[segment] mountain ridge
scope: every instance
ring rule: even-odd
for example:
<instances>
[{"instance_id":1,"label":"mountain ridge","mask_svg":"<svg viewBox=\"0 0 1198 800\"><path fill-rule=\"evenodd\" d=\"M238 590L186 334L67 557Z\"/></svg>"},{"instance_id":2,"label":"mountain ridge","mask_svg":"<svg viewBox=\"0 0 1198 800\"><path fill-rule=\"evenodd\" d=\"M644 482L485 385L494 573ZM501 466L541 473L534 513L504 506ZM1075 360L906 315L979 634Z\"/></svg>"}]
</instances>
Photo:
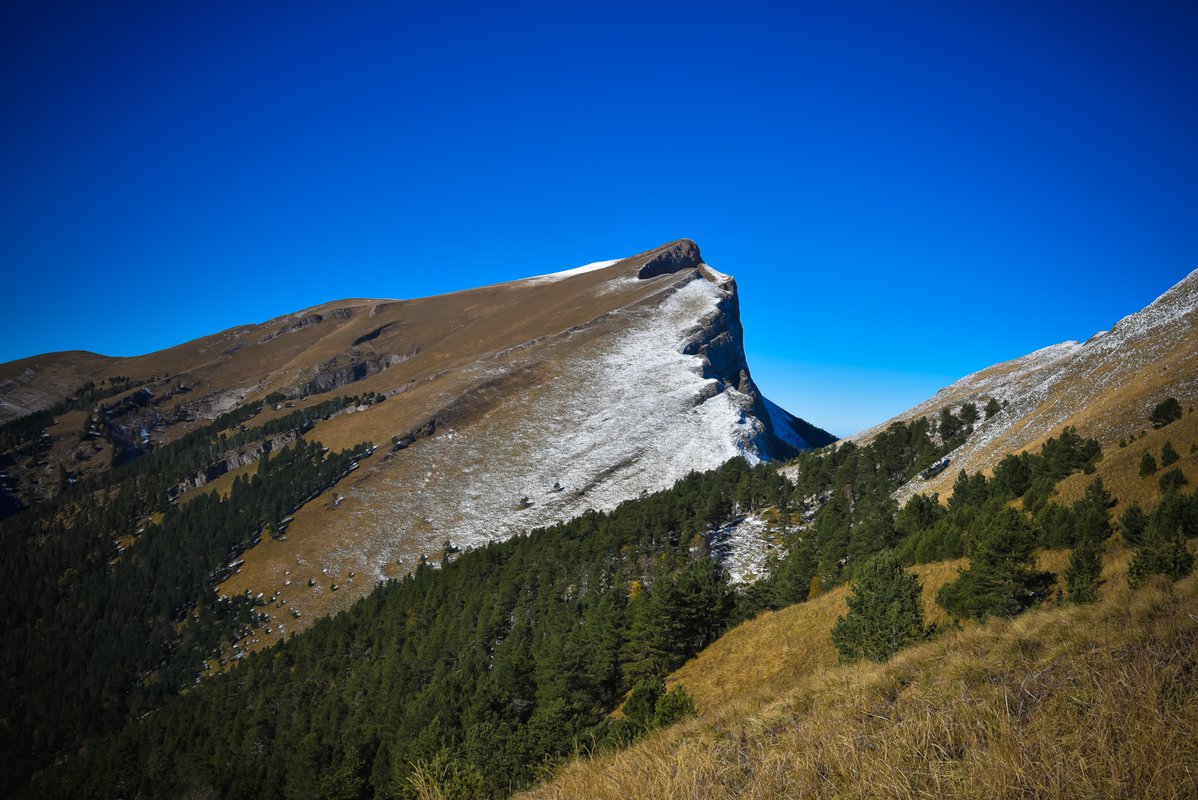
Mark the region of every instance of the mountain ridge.
<instances>
[{"instance_id":1,"label":"mountain ridge","mask_svg":"<svg viewBox=\"0 0 1198 800\"><path fill-rule=\"evenodd\" d=\"M44 356L0 366L0 403L34 396L60 400L69 377L101 383L123 374L139 387L114 396L99 415L73 411L48 428L49 448L10 469L25 502L47 496L57 484L56 464L64 464L70 479L83 480L109 462L173 441L199 425L255 400L271 399L256 419L271 420L339 393L354 393L360 400L317 421L305 437L337 451L371 440L383 451L294 514L283 543L267 537L244 555L244 566L221 587L225 594L279 594L304 621L284 621L282 629L347 606L381 579L402 575L451 541L455 548L481 544L664 488L690 471L714 468L731 457L780 460L835 438L763 398L746 362L736 280L706 265L696 244L684 238L634 256L433 297L408 300L351 299L332 301L251 325L242 325L140 357ZM252 475L265 447L232 454L182 486L181 500L191 491L227 491L236 474ZM103 437L85 436L89 423L103 427Z\"/></svg>"},{"instance_id":2,"label":"mountain ridge","mask_svg":"<svg viewBox=\"0 0 1198 800\"><path fill-rule=\"evenodd\" d=\"M1105 331L1100 331L1083 342L1068 340L966 375L922 403L886 421L847 438L859 444L867 443L892 424L974 403L980 411L991 397L1004 406L994 417L979 420L974 434L959 448L948 455L953 467L929 479L916 478L900 491L900 500L919 492L934 491L946 497L960 468L971 472L991 469L1004 455L1032 449L1070 425L1095 438L1108 448L1141 434L1152 406L1169 396L1194 397L1198 389L1198 270L1192 271L1144 308L1125 316Z\"/></svg>"}]
</instances>

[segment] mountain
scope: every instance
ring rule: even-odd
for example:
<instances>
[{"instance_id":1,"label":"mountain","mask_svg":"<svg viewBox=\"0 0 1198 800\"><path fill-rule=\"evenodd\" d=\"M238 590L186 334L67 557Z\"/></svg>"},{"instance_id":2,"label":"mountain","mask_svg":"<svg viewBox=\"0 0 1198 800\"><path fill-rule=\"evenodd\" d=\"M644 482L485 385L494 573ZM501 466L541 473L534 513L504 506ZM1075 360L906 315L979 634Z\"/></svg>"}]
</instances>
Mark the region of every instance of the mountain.
<instances>
[{"instance_id":1,"label":"mountain","mask_svg":"<svg viewBox=\"0 0 1198 800\"><path fill-rule=\"evenodd\" d=\"M803 601L766 611L732 628L664 679L662 689L687 692L694 717L653 732L628 748L591 749L520 798L732 797L1194 797L1198 779L1185 765L1198 758L1198 712L1192 680L1177 703L1177 676L1192 671L1198 625L1198 575L1192 574L1198 542L1198 458L1198 270L1146 307L1084 342L1065 342L967 376L902 415L850 438L852 444L806 454L781 470L795 481L804 519L772 581L797 568ZM867 595L858 565L881 548L892 548L916 582L923 619L937 627L922 640L883 660L853 662L834 640L840 623L871 601L880 612L866 623L893 634L900 607L893 594ZM947 588L997 549L1009 556L1018 540L1037 545L1027 564L1051 580L1025 610L956 617ZM1092 596L1074 595L1085 545L1094 549ZM1024 452L1025 486L992 470L1008 454ZM1030 596L989 571L980 591ZM1173 413L1162 418L1153 412L1166 398L1177 398ZM1164 467L1141 468L1147 454ZM963 407L972 402L980 414L975 421Z\"/></svg>"},{"instance_id":2,"label":"mountain","mask_svg":"<svg viewBox=\"0 0 1198 800\"><path fill-rule=\"evenodd\" d=\"M220 588L227 595L264 593L288 604L293 616L280 629L294 628L362 597L379 579L405 574L427 556L503 538L666 487L690 471L713 468L738 455L753 463L786 458L835 438L763 398L746 364L735 280L705 265L695 242L679 240L638 255L472 290L413 300L343 300L216 334L145 356L116 359L77 351L32 357L0 366L0 412L10 417L50 408L40 440L12 458L5 468L15 495L26 504L50 497L64 484L93 479L108 467L173 442L224 414L269 399L248 425L260 425L341 395L359 399L322 417L303 436L336 451L365 441L379 448L350 475L300 508L286 524L285 538L271 538L241 554L240 570ZM297 430L285 430L253 442L241 442L177 485L178 503L205 490L227 492L235 475L252 474L261 456L294 440ZM71 403L71 392L88 383L99 387Z\"/></svg>"},{"instance_id":3,"label":"mountain","mask_svg":"<svg viewBox=\"0 0 1198 800\"><path fill-rule=\"evenodd\" d=\"M1053 392L1099 379L1064 369L1026 412L1010 397L967 391L926 405L944 420L912 415L851 445L804 450L783 469L763 460L788 443L778 420L814 445L802 422L779 416L752 386L739 342L733 282L702 264L694 244L681 241L636 257L479 290L498 309L506 298L560 290L564 310L571 281L614 308L519 347L467 352L389 336L383 301L347 301L212 339L224 349L184 374L149 373L131 359L88 374L90 355L60 357L56 381L74 369L93 382L67 396L50 393L19 367L25 401L55 404L0 427L17 478L42 475L51 498L0 522L10 602L0 641L0 794L17 797L502 797L527 788L540 797L976 795L979 785L1000 796L1192 796L1196 706L1188 702L1198 591L1191 555L1198 532L1198 448L1193 413L1106 449L1090 435L1101 415L1078 404L1066 422L1051 422ZM1096 366L1170 377L1147 388L1150 406L1175 389L1184 410L1194 399L1183 380L1193 311L1189 280L1106 335L1126 349ZM635 460L579 486L567 471L580 462L590 472L628 448L663 472L674 466L656 447L686 448L673 426L736 458L615 506L506 538L504 525L547 518L572 500L620 496L608 481L641 464ZM969 475L948 505L925 496L899 509L891 495L949 455L957 465L1000 432L1054 431L1071 420L1081 428L1019 458L1026 480ZM866 615L856 631L894 632L890 601L922 605L901 651L884 663L847 664L833 633L846 609ZM441 549L404 579L376 583L366 565L393 539ZM1171 436L1169 480L1133 472L1143 507L1137 526L1121 481L1144 446L1164 452ZM1122 403L1123 425L1149 426L1139 388L1111 382L1086 403ZM471 325L471 292L420 302L456 311L468 342L507 334ZM907 588L854 605L858 580L881 564ZM239 358L267 368L250 390L210 376ZM450 528L466 509L485 521L486 545L455 553L471 530ZM726 566L727 538L752 539L764 552ZM308 336L290 360L254 353ZM56 475L57 457L83 450L95 455ZM523 305L507 314L514 325L545 307ZM963 403L990 405L991 419L972 419ZM369 587L374 590L338 615L325 614ZM460 328L429 311L426 316L452 335ZM424 357L423 379L405 378Z\"/></svg>"},{"instance_id":4,"label":"mountain","mask_svg":"<svg viewBox=\"0 0 1198 800\"><path fill-rule=\"evenodd\" d=\"M992 469L1004 455L1034 449L1069 425L1094 438L1109 450L1151 429L1148 418L1155 405L1168 397L1193 398L1198 392L1198 270L1193 271L1144 309L1119 320L1110 330L1097 333L1084 342L1067 341L985 369L962 378L919 405L879 425L848 438L858 444L868 443L895 422L913 420L923 416L937 418L945 408L957 412L965 403L973 403L980 411L993 398L1003 409L988 419L983 412L974 433L948 455L952 466L927 481L917 477L901 489L900 498L932 490L946 497L959 470L974 472Z\"/></svg>"}]
</instances>

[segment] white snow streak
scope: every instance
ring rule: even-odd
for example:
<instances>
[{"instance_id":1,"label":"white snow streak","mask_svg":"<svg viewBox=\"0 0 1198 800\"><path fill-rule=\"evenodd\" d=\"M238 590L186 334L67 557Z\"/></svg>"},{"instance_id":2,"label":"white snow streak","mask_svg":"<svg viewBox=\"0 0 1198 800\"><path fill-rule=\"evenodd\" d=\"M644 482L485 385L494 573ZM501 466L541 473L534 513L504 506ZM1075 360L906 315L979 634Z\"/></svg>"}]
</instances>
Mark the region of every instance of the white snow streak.
<instances>
[{"instance_id":1,"label":"white snow streak","mask_svg":"<svg viewBox=\"0 0 1198 800\"><path fill-rule=\"evenodd\" d=\"M620 262L622 259L611 260L595 262L574 268L552 273L530 277L522 280L526 282L535 282L539 283L548 282L554 282L569 277L606 268Z\"/></svg>"},{"instance_id":2,"label":"white snow streak","mask_svg":"<svg viewBox=\"0 0 1198 800\"><path fill-rule=\"evenodd\" d=\"M726 291L698 276L663 300L656 308L619 312L625 325L610 335L572 342L580 357L558 361L559 375L546 383L534 385L507 401L521 412L489 415L460 431L441 432L398 455L412 466L405 474L419 476L417 486L399 478L388 485L364 484L350 491L361 501L346 504L354 518L348 526L368 529L363 551L346 543L333 548L326 565L332 570L347 568L372 569L382 578L381 565L398 559L409 569L411 553L435 551L446 538L459 547L477 545L578 516L587 509L608 510L638 495L668 487L691 471L713 469L739 454L755 464L761 459L754 443L763 433L762 423L745 413L750 398L702 376L702 358L681 353L687 333L716 308Z\"/></svg>"},{"instance_id":3,"label":"white snow streak","mask_svg":"<svg viewBox=\"0 0 1198 800\"><path fill-rule=\"evenodd\" d=\"M731 583L749 583L764 575L769 554L777 548L776 535L767 521L754 515L740 518L728 525L711 532L708 536L710 552L728 572Z\"/></svg>"}]
</instances>

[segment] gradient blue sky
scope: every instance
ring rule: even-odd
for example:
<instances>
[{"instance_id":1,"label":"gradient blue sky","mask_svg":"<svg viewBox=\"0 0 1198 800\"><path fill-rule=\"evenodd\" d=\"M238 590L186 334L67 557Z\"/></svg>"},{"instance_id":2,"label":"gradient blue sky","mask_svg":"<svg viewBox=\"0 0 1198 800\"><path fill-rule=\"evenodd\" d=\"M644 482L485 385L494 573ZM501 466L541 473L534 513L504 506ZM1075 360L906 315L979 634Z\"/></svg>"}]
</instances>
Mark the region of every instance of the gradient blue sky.
<instances>
[{"instance_id":1,"label":"gradient blue sky","mask_svg":"<svg viewBox=\"0 0 1198 800\"><path fill-rule=\"evenodd\" d=\"M137 354L329 300L353 296L410 297L441 293L631 254L685 235L698 241L708 263L739 278L750 366L767 395L836 434L848 434L905 409L965 373L1064 339L1084 338L1147 303L1198 265L1198 2L961 3L585 4L86 2L7 0L0 6L0 267L3 279L0 361L63 348Z\"/></svg>"}]
</instances>

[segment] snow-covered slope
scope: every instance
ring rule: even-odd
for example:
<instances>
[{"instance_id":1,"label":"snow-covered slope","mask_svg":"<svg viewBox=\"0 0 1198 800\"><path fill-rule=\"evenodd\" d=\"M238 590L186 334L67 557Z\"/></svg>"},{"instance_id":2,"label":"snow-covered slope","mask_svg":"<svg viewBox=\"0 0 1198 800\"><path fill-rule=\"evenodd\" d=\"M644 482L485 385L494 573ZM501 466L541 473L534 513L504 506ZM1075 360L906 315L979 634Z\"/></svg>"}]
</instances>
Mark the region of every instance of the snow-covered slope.
<instances>
[{"instance_id":1,"label":"snow-covered slope","mask_svg":"<svg viewBox=\"0 0 1198 800\"><path fill-rule=\"evenodd\" d=\"M1152 406L1169 395L1192 399L1198 392L1198 270L1194 271L1144 309L1127 317L1083 343L1064 342L966 376L918 406L885 423L849 438L862 444L896 421L938 415L941 409L973 401L980 409L992 397L1005 406L994 418L981 420L967 443L950 455L953 467L927 483L917 480L904 487L903 496L922 491L947 492L958 470L978 471L992 468L1005 454L1035 447L1070 424L1108 446L1143 429Z\"/></svg>"}]
</instances>

